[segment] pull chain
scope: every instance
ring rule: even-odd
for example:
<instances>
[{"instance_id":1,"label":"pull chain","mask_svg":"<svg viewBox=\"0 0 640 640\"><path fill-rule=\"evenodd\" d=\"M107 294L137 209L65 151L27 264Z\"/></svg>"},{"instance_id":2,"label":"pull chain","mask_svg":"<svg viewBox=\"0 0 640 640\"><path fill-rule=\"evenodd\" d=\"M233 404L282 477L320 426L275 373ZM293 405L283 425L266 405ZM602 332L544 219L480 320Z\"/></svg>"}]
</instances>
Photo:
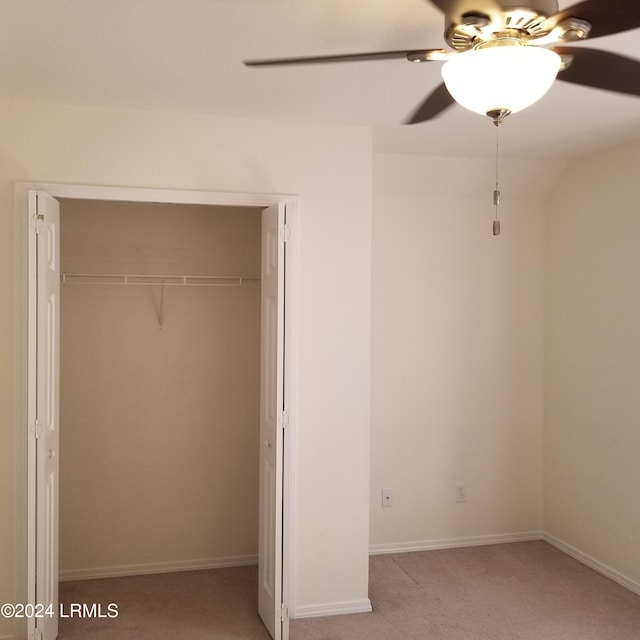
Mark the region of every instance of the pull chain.
<instances>
[{"instance_id":1,"label":"pull chain","mask_svg":"<svg viewBox=\"0 0 640 640\"><path fill-rule=\"evenodd\" d=\"M498 218L498 207L500 202L499 179L499 128L506 116L510 115L511 111L507 109L497 109L486 112L487 114L492 120L497 129L496 136L496 182L493 196L493 200L495 207L495 219L493 223L493 235L496 236L500 235L500 222Z\"/></svg>"},{"instance_id":2,"label":"pull chain","mask_svg":"<svg viewBox=\"0 0 640 640\"><path fill-rule=\"evenodd\" d=\"M495 219L493 222L493 235L496 236L500 235L500 222L498 218L498 210L500 202L499 177L499 136L501 120L495 120L496 130L496 160L495 164L496 170L496 175L495 188L493 194L493 202L495 206Z\"/></svg>"}]
</instances>

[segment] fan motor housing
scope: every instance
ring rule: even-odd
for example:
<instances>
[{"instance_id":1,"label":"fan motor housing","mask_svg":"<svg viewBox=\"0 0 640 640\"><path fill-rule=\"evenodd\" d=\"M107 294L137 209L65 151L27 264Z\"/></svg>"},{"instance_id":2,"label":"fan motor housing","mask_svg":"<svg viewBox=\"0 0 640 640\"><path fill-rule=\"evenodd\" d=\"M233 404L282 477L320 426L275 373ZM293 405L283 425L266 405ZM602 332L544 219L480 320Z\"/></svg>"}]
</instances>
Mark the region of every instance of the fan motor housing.
<instances>
[{"instance_id":1,"label":"fan motor housing","mask_svg":"<svg viewBox=\"0 0 640 640\"><path fill-rule=\"evenodd\" d=\"M542 26L546 18L558 12L558 0L521 0L516 4L503 4L503 11L486 11L480 10L466 13L456 21L449 16L445 16L445 29L444 36L446 41L454 50L463 51L470 49L480 41L490 40L494 34L507 32L520 34L528 39L534 39L542 37L547 33Z\"/></svg>"}]
</instances>

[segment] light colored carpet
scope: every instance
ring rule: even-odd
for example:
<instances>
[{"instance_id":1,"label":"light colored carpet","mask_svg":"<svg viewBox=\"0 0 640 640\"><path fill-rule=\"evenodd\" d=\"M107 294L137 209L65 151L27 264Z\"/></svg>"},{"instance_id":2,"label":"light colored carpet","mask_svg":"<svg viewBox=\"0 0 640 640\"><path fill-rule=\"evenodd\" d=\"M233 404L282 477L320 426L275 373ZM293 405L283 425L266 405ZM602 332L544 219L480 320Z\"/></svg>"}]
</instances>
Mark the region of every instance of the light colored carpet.
<instances>
[{"instance_id":1,"label":"light colored carpet","mask_svg":"<svg viewBox=\"0 0 640 640\"><path fill-rule=\"evenodd\" d=\"M293 620L291 629L294 640L640 640L640 597L543 542L521 543L371 557L370 566L370 595L374 613L321 619Z\"/></svg>"},{"instance_id":2,"label":"light colored carpet","mask_svg":"<svg viewBox=\"0 0 640 640\"><path fill-rule=\"evenodd\" d=\"M291 640L640 640L640 597L541 541L372 557L370 563L370 594L374 613L291 621ZM268 640L268 634L256 614L257 567L235 568L61 583L61 602L119 604L118 619L61 619L59 640L95 639L100 640L202 640Z\"/></svg>"},{"instance_id":3,"label":"light colored carpet","mask_svg":"<svg viewBox=\"0 0 640 640\"><path fill-rule=\"evenodd\" d=\"M257 566L240 567L67 582L60 583L60 600L68 611L70 603L100 603L106 613L108 603L117 603L119 615L116 619L78 618L61 619L58 640L237 640L241 639L269 640L270 636L257 614Z\"/></svg>"}]
</instances>

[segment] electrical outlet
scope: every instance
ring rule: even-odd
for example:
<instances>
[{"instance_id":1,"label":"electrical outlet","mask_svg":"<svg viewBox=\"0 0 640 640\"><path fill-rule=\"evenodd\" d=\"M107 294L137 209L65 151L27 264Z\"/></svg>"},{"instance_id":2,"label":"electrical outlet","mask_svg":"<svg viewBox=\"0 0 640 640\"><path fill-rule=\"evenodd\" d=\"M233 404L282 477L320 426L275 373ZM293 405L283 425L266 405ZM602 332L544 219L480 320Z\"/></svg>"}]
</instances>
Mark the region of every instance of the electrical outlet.
<instances>
[{"instance_id":1,"label":"electrical outlet","mask_svg":"<svg viewBox=\"0 0 640 640\"><path fill-rule=\"evenodd\" d=\"M455 498L458 503L462 502L466 502L467 498L466 490L466 486L462 484L455 484Z\"/></svg>"},{"instance_id":2,"label":"electrical outlet","mask_svg":"<svg viewBox=\"0 0 640 640\"><path fill-rule=\"evenodd\" d=\"M387 488L383 488L381 494L382 492L382 508L393 507L393 495L392 490Z\"/></svg>"}]
</instances>

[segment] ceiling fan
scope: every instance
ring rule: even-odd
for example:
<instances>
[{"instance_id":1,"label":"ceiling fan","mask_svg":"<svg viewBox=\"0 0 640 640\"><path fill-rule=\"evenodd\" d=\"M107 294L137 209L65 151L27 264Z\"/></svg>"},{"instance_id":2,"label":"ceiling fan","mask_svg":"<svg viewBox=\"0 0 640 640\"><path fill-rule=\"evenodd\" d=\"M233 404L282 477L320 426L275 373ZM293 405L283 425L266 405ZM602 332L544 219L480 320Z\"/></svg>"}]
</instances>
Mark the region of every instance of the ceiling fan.
<instances>
[{"instance_id":1,"label":"ceiling fan","mask_svg":"<svg viewBox=\"0 0 640 640\"><path fill-rule=\"evenodd\" d=\"M551 86L556 78L571 83L640 97L640 61L602 50L568 46L563 44L619 33L640 27L640 0L584 0L559 12L557 0L428 0L445 14L444 40L450 49L423 49L253 60L245 60L244 65L255 67L352 62L393 59L405 59L411 62L445 61L442 71L444 83L439 85L417 108L405 123L412 124L431 120L456 102L468 109L492 118L497 126L508 115L524 109L539 100Z\"/></svg>"}]
</instances>

